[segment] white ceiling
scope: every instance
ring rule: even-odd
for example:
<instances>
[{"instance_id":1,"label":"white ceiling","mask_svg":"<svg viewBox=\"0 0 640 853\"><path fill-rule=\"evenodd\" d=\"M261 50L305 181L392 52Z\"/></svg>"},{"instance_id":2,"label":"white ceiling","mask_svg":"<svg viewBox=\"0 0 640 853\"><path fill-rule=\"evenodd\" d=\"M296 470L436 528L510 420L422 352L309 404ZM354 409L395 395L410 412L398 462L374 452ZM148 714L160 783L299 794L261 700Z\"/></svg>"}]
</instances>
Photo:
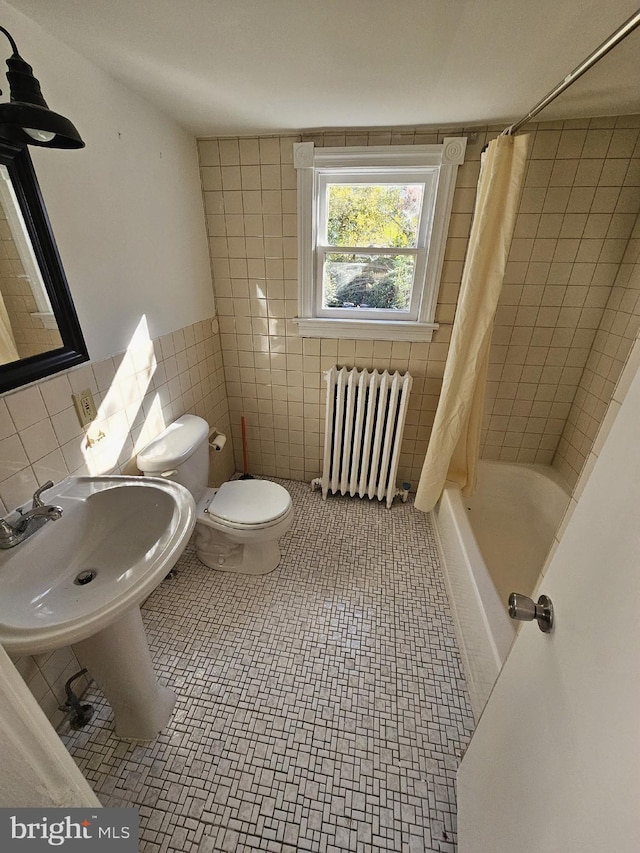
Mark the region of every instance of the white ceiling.
<instances>
[{"instance_id":1,"label":"white ceiling","mask_svg":"<svg viewBox=\"0 0 640 853\"><path fill-rule=\"evenodd\" d=\"M335 127L509 123L520 118L637 9L638 0L317 0L12 0L11 5L176 119L197 136ZM542 119L640 112L640 28L541 114Z\"/></svg>"}]
</instances>

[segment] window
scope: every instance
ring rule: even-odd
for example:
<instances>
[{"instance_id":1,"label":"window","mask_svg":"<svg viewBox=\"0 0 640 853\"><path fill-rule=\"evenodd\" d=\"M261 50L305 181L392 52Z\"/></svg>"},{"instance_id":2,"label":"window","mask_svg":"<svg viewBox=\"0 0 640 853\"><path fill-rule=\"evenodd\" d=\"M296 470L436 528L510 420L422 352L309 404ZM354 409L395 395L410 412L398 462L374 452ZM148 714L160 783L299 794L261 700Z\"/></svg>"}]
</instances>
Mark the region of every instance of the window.
<instances>
[{"instance_id":1,"label":"window","mask_svg":"<svg viewBox=\"0 0 640 853\"><path fill-rule=\"evenodd\" d=\"M294 144L294 164L298 172L299 313L298 324L302 336L428 341L437 325L434 320L441 270L458 165L463 162L467 138L455 136L438 145L349 148L315 148L313 143Z\"/></svg>"}]
</instances>

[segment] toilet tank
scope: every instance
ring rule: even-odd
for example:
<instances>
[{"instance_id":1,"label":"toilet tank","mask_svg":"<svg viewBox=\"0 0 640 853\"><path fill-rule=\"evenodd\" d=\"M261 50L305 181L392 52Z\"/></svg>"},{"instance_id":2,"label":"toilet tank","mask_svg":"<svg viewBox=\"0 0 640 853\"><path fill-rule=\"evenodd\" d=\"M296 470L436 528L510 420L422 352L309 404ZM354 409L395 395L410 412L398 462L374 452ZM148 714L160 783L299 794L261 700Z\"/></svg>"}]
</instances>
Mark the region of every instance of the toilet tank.
<instances>
[{"instance_id":1,"label":"toilet tank","mask_svg":"<svg viewBox=\"0 0 640 853\"><path fill-rule=\"evenodd\" d=\"M164 477L185 486L192 494L196 502L200 500L207 486L209 470L208 436L209 428L205 420L195 415L183 415L170 425L147 445L137 456L137 466L146 476Z\"/></svg>"}]
</instances>

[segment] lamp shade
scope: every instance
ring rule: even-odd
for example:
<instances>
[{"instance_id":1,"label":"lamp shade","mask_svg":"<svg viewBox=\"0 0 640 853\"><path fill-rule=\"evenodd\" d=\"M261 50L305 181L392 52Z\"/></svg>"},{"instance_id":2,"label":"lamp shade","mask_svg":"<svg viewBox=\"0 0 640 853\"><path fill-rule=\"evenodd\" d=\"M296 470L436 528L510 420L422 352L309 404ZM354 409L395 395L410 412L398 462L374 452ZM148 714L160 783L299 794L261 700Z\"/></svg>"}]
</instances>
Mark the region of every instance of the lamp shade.
<instances>
[{"instance_id":1,"label":"lamp shade","mask_svg":"<svg viewBox=\"0 0 640 853\"><path fill-rule=\"evenodd\" d=\"M10 39L15 52L7 61L8 70L7 77L10 87L10 103L0 103L0 137L18 143L54 148L83 148L84 143L72 122L49 109L41 91L39 81L34 77L32 67L18 54L15 44L3 27L0 28Z\"/></svg>"},{"instance_id":2,"label":"lamp shade","mask_svg":"<svg viewBox=\"0 0 640 853\"><path fill-rule=\"evenodd\" d=\"M27 103L11 102L0 104L0 137L14 142L45 147L60 148L82 148L85 144L71 121L47 108Z\"/></svg>"}]
</instances>

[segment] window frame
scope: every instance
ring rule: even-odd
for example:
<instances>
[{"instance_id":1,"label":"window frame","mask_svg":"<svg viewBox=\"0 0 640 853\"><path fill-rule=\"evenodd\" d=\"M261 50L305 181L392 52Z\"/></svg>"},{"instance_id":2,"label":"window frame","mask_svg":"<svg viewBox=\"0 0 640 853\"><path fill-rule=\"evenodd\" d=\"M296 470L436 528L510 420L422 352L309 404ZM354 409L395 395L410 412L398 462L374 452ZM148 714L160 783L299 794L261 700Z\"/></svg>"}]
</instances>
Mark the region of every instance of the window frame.
<instances>
[{"instance_id":1,"label":"window frame","mask_svg":"<svg viewBox=\"0 0 640 853\"><path fill-rule=\"evenodd\" d=\"M416 167L405 170L385 171L376 168L342 169L318 169L317 174L317 202L318 223L315 250L315 286L314 302L315 316L333 319L353 319L353 309L327 308L323 307L323 268L326 255L344 253L387 256L404 254L415 257L415 267L411 304L408 312L395 309L371 309L359 308L357 314L358 320L418 320L421 292L427 269L428 249L431 234L438 173L434 167ZM342 185L369 184L421 184L424 188L416 246L411 248L354 246L350 247L329 245L326 232L328 222L327 197L327 186L334 184Z\"/></svg>"},{"instance_id":2,"label":"window frame","mask_svg":"<svg viewBox=\"0 0 640 853\"><path fill-rule=\"evenodd\" d=\"M460 136L445 138L441 144L426 145L323 148L315 146L313 142L294 143L294 163L297 173L299 315L296 319L300 336L307 337L345 338L388 340L429 341L438 325L434 319L458 168L464 161L467 138ZM414 280L415 303L411 312L358 309L356 318L352 316L353 309L323 309L322 304L322 261L328 247L320 242L320 215L324 206L323 188L329 183L354 183L353 176L367 177L369 183L388 183L394 180L399 183L424 183L427 177L431 182L430 209L426 206L427 185L420 226L424 231L424 279L419 281L417 268ZM369 252L391 254L393 249ZM368 249L359 247L364 255Z\"/></svg>"}]
</instances>

